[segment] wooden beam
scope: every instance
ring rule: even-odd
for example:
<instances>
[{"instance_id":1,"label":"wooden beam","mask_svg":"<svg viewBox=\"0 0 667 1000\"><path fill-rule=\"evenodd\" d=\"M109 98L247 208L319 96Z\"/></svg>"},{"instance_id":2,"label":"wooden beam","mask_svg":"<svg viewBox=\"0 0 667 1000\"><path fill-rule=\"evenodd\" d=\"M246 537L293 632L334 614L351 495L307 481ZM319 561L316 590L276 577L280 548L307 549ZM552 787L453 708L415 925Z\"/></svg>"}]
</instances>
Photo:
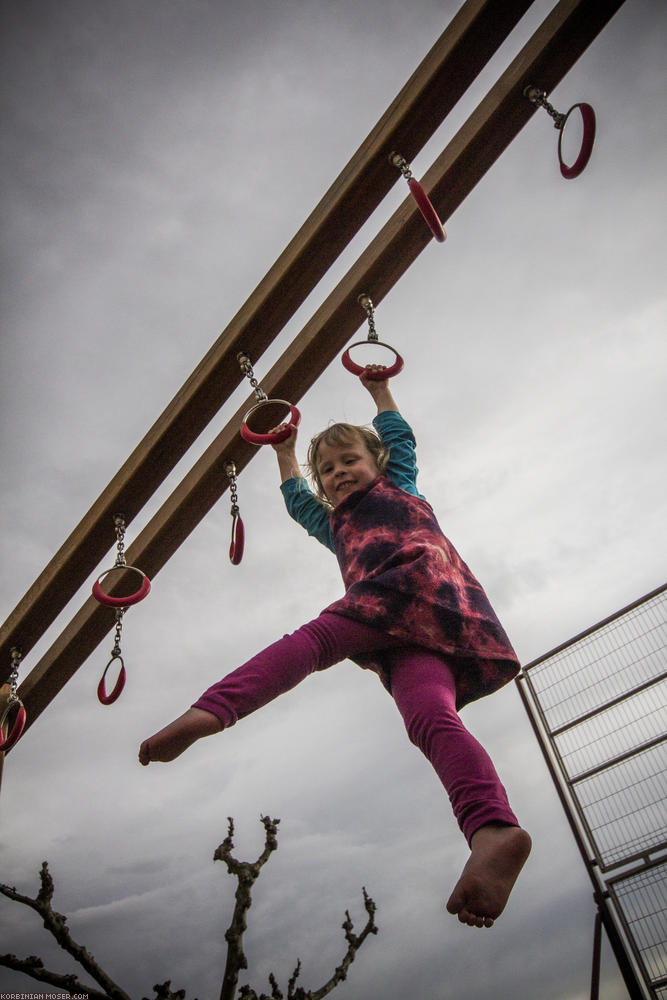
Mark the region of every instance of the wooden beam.
<instances>
[{"instance_id":1,"label":"wooden beam","mask_svg":"<svg viewBox=\"0 0 667 1000\"><path fill-rule=\"evenodd\" d=\"M548 91L558 82L620 6L624 0L561 0L423 178L444 221L448 218L534 113L535 108L523 95L524 86L533 83ZM378 303L432 239L411 198L406 199L308 322L261 383L268 395L297 402L338 354L365 319L356 297L366 291ZM248 404L243 404L129 548L126 557L153 578L228 487L223 464L232 459L240 473L257 451L240 437L239 426ZM113 615L90 598L25 680L19 691L33 722L113 626Z\"/></svg>"},{"instance_id":2,"label":"wooden beam","mask_svg":"<svg viewBox=\"0 0 667 1000\"><path fill-rule=\"evenodd\" d=\"M0 681L8 672L10 647L17 645L25 656L112 547L114 513L122 512L130 523L243 379L235 355L242 346L257 361L401 175L387 160L394 148L409 160L423 147L531 4L533 0L466 0L458 13L284 251L195 370L5 622L0 631Z\"/></svg>"}]
</instances>

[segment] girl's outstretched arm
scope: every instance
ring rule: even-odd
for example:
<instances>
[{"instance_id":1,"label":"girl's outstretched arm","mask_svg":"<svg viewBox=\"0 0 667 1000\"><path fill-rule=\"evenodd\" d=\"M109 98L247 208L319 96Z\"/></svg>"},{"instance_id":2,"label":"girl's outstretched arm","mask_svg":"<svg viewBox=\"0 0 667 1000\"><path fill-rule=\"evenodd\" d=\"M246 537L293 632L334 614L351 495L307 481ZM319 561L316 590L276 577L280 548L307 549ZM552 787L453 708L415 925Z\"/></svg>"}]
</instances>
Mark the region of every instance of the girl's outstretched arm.
<instances>
[{"instance_id":1,"label":"girl's outstretched arm","mask_svg":"<svg viewBox=\"0 0 667 1000\"><path fill-rule=\"evenodd\" d=\"M314 496L303 475L296 457L295 449L297 428L290 424L291 434L285 441L272 445L277 456L281 482L281 488L289 515L311 535L332 551L334 550L328 511ZM285 424L273 429L272 434L285 427Z\"/></svg>"},{"instance_id":2,"label":"girl's outstretched arm","mask_svg":"<svg viewBox=\"0 0 667 1000\"><path fill-rule=\"evenodd\" d=\"M293 425L289 425L291 431L290 436L280 443L271 445L277 456L279 471L281 478L281 484L292 478L304 478L300 469L295 450L297 434L297 428ZM272 429L269 433L276 433L280 430L284 429L287 425L283 424Z\"/></svg>"},{"instance_id":3,"label":"girl's outstretched arm","mask_svg":"<svg viewBox=\"0 0 667 1000\"><path fill-rule=\"evenodd\" d=\"M376 404L378 414L386 411L400 412L389 387L389 380L378 380L368 378L368 374L384 370L386 366L380 365L367 365L365 372L361 374L360 380L372 397Z\"/></svg>"}]
</instances>

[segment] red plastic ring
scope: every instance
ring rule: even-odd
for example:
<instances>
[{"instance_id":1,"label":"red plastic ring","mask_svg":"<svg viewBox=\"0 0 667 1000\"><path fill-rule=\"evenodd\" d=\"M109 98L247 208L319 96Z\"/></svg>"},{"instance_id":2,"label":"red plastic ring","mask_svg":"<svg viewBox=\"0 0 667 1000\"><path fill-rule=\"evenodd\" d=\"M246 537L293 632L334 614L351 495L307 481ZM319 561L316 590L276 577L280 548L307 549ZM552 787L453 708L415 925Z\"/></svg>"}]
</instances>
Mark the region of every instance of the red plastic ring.
<instances>
[{"instance_id":1,"label":"red plastic ring","mask_svg":"<svg viewBox=\"0 0 667 1000\"><path fill-rule=\"evenodd\" d=\"M279 443L286 440L291 435L291 426L297 427L300 421L301 417L300 413L296 406L284 400L267 399L262 401L251 408L244 417L240 432L242 437L247 441L256 445L271 445ZM261 407L269 403L281 403L289 407L290 411L290 417L287 427L275 434L269 433L257 433L253 431L248 427L247 422L251 414Z\"/></svg>"},{"instance_id":2,"label":"red plastic ring","mask_svg":"<svg viewBox=\"0 0 667 1000\"><path fill-rule=\"evenodd\" d=\"M567 113L559 130L558 151L558 157L562 176L567 179L572 179L576 177L584 170L591 156L596 130L596 119L593 107L586 103L579 103L572 106ZM581 148L575 161L570 167L565 163L562 156L562 137L569 116L577 107L580 111L583 123L583 135Z\"/></svg>"},{"instance_id":3,"label":"red plastic ring","mask_svg":"<svg viewBox=\"0 0 667 1000\"><path fill-rule=\"evenodd\" d=\"M367 340L354 343L343 354L341 360L344 367L353 374L360 376L368 371L365 367L359 365L352 361L350 356L350 352L354 347L363 345L374 344L384 347L390 350L394 353L396 360L393 365L378 372L367 372L369 379L378 381L391 378L401 372L405 363L400 355L394 348L387 344L379 341L371 340Z\"/></svg>"},{"instance_id":4,"label":"red plastic ring","mask_svg":"<svg viewBox=\"0 0 667 1000\"><path fill-rule=\"evenodd\" d=\"M110 705L117 700L124 688L126 680L126 672L122 656L112 656L106 666L97 688L97 695L100 702L106 706ZM111 693L107 695L105 685L105 679L107 671L115 659L119 659L121 664L121 668L115 685Z\"/></svg>"},{"instance_id":5,"label":"red plastic ring","mask_svg":"<svg viewBox=\"0 0 667 1000\"><path fill-rule=\"evenodd\" d=\"M18 710L12 727L6 738L0 741L0 752L8 752L17 743L21 736L25 727L27 717L25 708L20 700L14 699L7 705L0 721L0 730L5 723L12 708L18 705Z\"/></svg>"},{"instance_id":6,"label":"red plastic ring","mask_svg":"<svg viewBox=\"0 0 667 1000\"><path fill-rule=\"evenodd\" d=\"M239 565L243 557L245 533L243 521L239 515L235 515L233 520L232 529L232 538L229 553L230 560L233 565Z\"/></svg>"},{"instance_id":7,"label":"red plastic ring","mask_svg":"<svg viewBox=\"0 0 667 1000\"><path fill-rule=\"evenodd\" d=\"M408 181L409 188L427 224L433 235L438 242L444 242L446 238L446 234L438 215L428 196L419 182L412 176Z\"/></svg>"},{"instance_id":8,"label":"red plastic ring","mask_svg":"<svg viewBox=\"0 0 667 1000\"><path fill-rule=\"evenodd\" d=\"M112 607L127 607L137 603L144 599L150 591L151 587L151 583L149 579L142 571L135 567L127 565L125 566L115 566L101 574L93 586L92 593L96 600L101 604ZM142 574L142 582L140 588L136 592L125 597L114 597L107 594L101 589L100 581L109 573L116 569L129 570Z\"/></svg>"}]
</instances>

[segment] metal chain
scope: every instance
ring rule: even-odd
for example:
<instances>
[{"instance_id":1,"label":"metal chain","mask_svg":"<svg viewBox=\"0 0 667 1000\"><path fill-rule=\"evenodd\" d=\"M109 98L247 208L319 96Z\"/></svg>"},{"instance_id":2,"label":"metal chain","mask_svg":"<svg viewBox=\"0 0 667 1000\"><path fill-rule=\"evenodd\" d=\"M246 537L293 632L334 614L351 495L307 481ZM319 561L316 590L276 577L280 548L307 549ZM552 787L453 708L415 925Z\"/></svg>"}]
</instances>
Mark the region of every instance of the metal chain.
<instances>
[{"instance_id":1,"label":"metal chain","mask_svg":"<svg viewBox=\"0 0 667 1000\"><path fill-rule=\"evenodd\" d=\"M9 703L19 700L17 694L19 667L22 657L21 651L16 647L12 647L10 652L12 667L7 682L10 687Z\"/></svg>"},{"instance_id":2,"label":"metal chain","mask_svg":"<svg viewBox=\"0 0 667 1000\"><path fill-rule=\"evenodd\" d=\"M111 654L112 659L118 658L122 656L120 643L122 632L122 620L126 609L124 608L116 608L116 620L114 640L114 645Z\"/></svg>"},{"instance_id":3,"label":"metal chain","mask_svg":"<svg viewBox=\"0 0 667 1000\"><path fill-rule=\"evenodd\" d=\"M375 327L373 302L366 293L362 293L358 298L360 304L366 313L368 321L369 331L367 340L371 341L378 341L378 335Z\"/></svg>"},{"instance_id":4,"label":"metal chain","mask_svg":"<svg viewBox=\"0 0 667 1000\"><path fill-rule=\"evenodd\" d=\"M393 152L395 153L390 154L389 159L390 163L399 169L407 181L412 179L412 173L408 163L400 154Z\"/></svg>"},{"instance_id":5,"label":"metal chain","mask_svg":"<svg viewBox=\"0 0 667 1000\"><path fill-rule=\"evenodd\" d=\"M124 516L120 514L116 514L114 517L114 522L117 541L117 553L115 565L118 566L126 566L126 560L124 552L124 542L125 528L126 528Z\"/></svg>"},{"instance_id":6,"label":"metal chain","mask_svg":"<svg viewBox=\"0 0 667 1000\"><path fill-rule=\"evenodd\" d=\"M252 364L249 357L243 352L239 352L236 357L243 373L249 380L257 400L261 402L265 401L269 398L261 388L257 380L254 376Z\"/></svg>"},{"instance_id":7,"label":"metal chain","mask_svg":"<svg viewBox=\"0 0 667 1000\"><path fill-rule=\"evenodd\" d=\"M238 497L236 481L236 468L233 461L227 461L224 467L230 482L231 510L230 513L234 517L239 516L240 510L238 504Z\"/></svg>"},{"instance_id":8,"label":"metal chain","mask_svg":"<svg viewBox=\"0 0 667 1000\"><path fill-rule=\"evenodd\" d=\"M546 92L529 84L524 90L524 95L534 104L543 107L554 120L554 127L559 130L563 128L567 115L556 111L546 98Z\"/></svg>"}]
</instances>

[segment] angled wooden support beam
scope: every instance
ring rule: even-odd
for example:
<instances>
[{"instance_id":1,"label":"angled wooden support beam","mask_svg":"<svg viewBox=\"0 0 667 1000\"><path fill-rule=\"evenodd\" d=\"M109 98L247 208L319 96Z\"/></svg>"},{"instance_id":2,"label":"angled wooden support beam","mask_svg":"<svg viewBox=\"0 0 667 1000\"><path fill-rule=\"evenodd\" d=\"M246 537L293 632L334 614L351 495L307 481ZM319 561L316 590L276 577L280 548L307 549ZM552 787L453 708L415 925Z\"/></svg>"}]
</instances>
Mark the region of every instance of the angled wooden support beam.
<instances>
[{"instance_id":1,"label":"angled wooden support beam","mask_svg":"<svg viewBox=\"0 0 667 1000\"><path fill-rule=\"evenodd\" d=\"M547 90L556 85L624 0L561 0L423 178L444 221L448 218L534 113L535 107L522 95L525 84L535 83ZM366 319L357 297L365 291L378 303L430 242L431 236L411 198L407 197L265 377L261 385L271 397L299 401ZM240 437L239 428L247 403L234 415L129 548L126 557L153 578L228 488L223 463L233 459L239 473L258 451ZM32 723L113 626L113 616L90 598L28 676L19 690Z\"/></svg>"},{"instance_id":2,"label":"angled wooden support beam","mask_svg":"<svg viewBox=\"0 0 667 1000\"><path fill-rule=\"evenodd\" d=\"M0 681L8 674L9 649L17 645L25 656L111 548L113 515L121 512L130 523L243 379L235 355L242 347L257 361L401 175L388 161L389 154L396 149L408 160L417 154L527 10L533 0L466 0L457 14L312 213L222 334L0 629Z\"/></svg>"}]
</instances>

